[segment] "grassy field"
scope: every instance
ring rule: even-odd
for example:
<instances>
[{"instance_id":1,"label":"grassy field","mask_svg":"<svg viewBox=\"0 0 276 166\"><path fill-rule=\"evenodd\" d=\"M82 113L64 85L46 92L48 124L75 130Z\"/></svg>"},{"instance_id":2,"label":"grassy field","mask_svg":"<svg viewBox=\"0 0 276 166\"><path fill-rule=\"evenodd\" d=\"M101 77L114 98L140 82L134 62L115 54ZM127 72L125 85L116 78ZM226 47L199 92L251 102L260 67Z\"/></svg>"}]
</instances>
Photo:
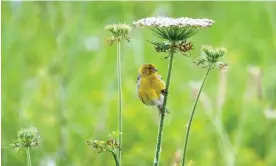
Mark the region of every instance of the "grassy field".
<instances>
[{"instance_id":1,"label":"grassy field","mask_svg":"<svg viewBox=\"0 0 276 166\"><path fill-rule=\"evenodd\" d=\"M24 154L18 156L16 149L6 148L16 138L18 129L33 126L37 128L43 140L40 146L31 149L33 166L107 166L115 164L110 153L99 153L85 144L86 139L107 139L110 132L117 129L117 88L116 65L116 46L111 47L105 42L109 33L103 29L106 24L122 22L130 23L144 17L160 15L175 17L209 18L217 21L212 27L201 31L191 39L194 44L193 56L201 56L201 45L207 44L226 47L228 51L224 59L229 65L229 69L223 72L213 71L208 79L193 122L187 159L193 161L193 166L276 166L276 125L275 112L267 111L276 109L276 3L272 2L21 2L2 2L2 120L2 166L17 166L26 165L26 158ZM134 28L130 34L131 43L122 42L123 94L123 166L142 166L152 165L158 128L159 117L156 109L143 105L136 95L136 80L138 67L144 63L155 63L160 73L165 79L168 61L162 58L166 55L156 53L149 41L157 41L148 29ZM161 161L160 166L169 166L180 160L184 142L185 128L194 100L194 87L203 77L205 70L194 65L191 59L177 53L174 65L168 103L170 112L165 121Z\"/></svg>"}]
</instances>

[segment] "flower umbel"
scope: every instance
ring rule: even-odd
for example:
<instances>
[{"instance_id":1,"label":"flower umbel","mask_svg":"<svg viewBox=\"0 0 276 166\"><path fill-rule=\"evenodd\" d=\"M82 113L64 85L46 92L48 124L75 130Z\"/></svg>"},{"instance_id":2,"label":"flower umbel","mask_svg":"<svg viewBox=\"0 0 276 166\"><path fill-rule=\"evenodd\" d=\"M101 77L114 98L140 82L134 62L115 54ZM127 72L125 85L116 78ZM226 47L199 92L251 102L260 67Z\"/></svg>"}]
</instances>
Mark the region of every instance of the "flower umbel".
<instances>
[{"instance_id":1,"label":"flower umbel","mask_svg":"<svg viewBox=\"0 0 276 166\"><path fill-rule=\"evenodd\" d=\"M228 65L227 63L218 61L221 58L225 55L226 51L226 49L224 48L214 48L210 46L203 46L202 51L203 49L204 54L201 58L195 59L194 62L196 65L204 68L209 67L212 69L216 68L220 70L225 69Z\"/></svg>"},{"instance_id":2,"label":"flower umbel","mask_svg":"<svg viewBox=\"0 0 276 166\"><path fill-rule=\"evenodd\" d=\"M107 31L111 32L112 36L110 36L107 40L110 45L111 45L116 42L121 41L123 39L127 39L125 40L129 41L129 39L128 35L131 30L131 28L128 24L124 24L120 23L121 24L111 24L106 26L105 29L105 30L109 30Z\"/></svg>"},{"instance_id":3,"label":"flower umbel","mask_svg":"<svg viewBox=\"0 0 276 166\"><path fill-rule=\"evenodd\" d=\"M174 49L174 53L179 52L183 54L185 56L189 56L191 55L190 51L193 50L193 45L192 43L187 41L187 39L195 35L200 29L201 28L207 28L211 26L214 22L213 20L204 18L202 19L196 19L185 17L178 18L164 17L151 17L147 18L144 18L132 23L137 27L147 27L151 29L154 35L166 41L158 42L149 42L154 45L156 51L159 52L164 52L168 53L173 47ZM164 58L168 58L170 56L168 56Z\"/></svg>"},{"instance_id":4,"label":"flower umbel","mask_svg":"<svg viewBox=\"0 0 276 166\"><path fill-rule=\"evenodd\" d=\"M178 18L164 17L158 16L160 17L152 17L144 18L132 23L137 27L147 27L151 29L155 35L159 37L160 38L171 41L180 41L185 40L192 36L196 34L200 28L206 28L211 26L214 22L213 20L204 18L202 19L196 19L185 17Z\"/></svg>"},{"instance_id":5,"label":"flower umbel","mask_svg":"<svg viewBox=\"0 0 276 166\"><path fill-rule=\"evenodd\" d=\"M196 19L185 17L176 18L159 16L157 17L150 17L141 19L135 22L133 22L134 25L138 27L153 27L162 28L164 27L169 28L176 27L180 28L187 27L201 27L205 28L206 27L210 27L214 22L213 20L204 18L202 19Z\"/></svg>"},{"instance_id":6,"label":"flower umbel","mask_svg":"<svg viewBox=\"0 0 276 166\"><path fill-rule=\"evenodd\" d=\"M86 144L91 147L96 149L99 150L98 153L104 152L106 151L111 152L114 158L116 165L117 166L119 166L120 163L117 156L116 151L116 150L120 148L119 144L117 140L117 139L121 133L118 131L112 131L110 135L110 139L106 141L94 140L90 140L86 141Z\"/></svg>"},{"instance_id":7,"label":"flower umbel","mask_svg":"<svg viewBox=\"0 0 276 166\"><path fill-rule=\"evenodd\" d=\"M179 52L185 56L190 56L191 54L191 52L189 51L193 50L193 44L190 42L188 42L185 40L182 41L177 43L171 44L173 43L168 41L162 42L152 42L148 41L155 46L156 53L157 52L163 52L168 53L173 47L174 49L174 53ZM164 58L166 59L170 56L169 55Z\"/></svg>"},{"instance_id":8,"label":"flower umbel","mask_svg":"<svg viewBox=\"0 0 276 166\"><path fill-rule=\"evenodd\" d=\"M41 137L38 134L38 132L36 128L31 127L31 128L22 129L18 131L17 135L17 139L12 141L14 142L13 143L9 145L13 148L19 148L18 151L18 155L21 151L25 151L28 148L34 147L39 145L41 141Z\"/></svg>"},{"instance_id":9,"label":"flower umbel","mask_svg":"<svg viewBox=\"0 0 276 166\"><path fill-rule=\"evenodd\" d=\"M110 139L106 141L94 140L90 140L86 141L86 144L90 146L93 146L91 147L99 150L100 150L99 153L105 151L111 151L116 152L116 149L120 148L119 147L119 145L117 141L115 140L119 137L120 133L117 131L112 131L110 135L109 133Z\"/></svg>"}]
</instances>

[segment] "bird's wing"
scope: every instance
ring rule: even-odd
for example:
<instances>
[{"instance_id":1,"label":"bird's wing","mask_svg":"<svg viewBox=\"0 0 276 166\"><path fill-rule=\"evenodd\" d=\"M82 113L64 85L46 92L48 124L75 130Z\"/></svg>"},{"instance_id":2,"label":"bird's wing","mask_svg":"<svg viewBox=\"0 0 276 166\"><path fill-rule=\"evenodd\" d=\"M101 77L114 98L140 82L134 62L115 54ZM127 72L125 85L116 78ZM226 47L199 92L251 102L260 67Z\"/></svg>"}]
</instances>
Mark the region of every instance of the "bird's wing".
<instances>
[{"instance_id":1,"label":"bird's wing","mask_svg":"<svg viewBox=\"0 0 276 166\"><path fill-rule=\"evenodd\" d=\"M166 85L164 81L160 75L157 75L158 80L164 85L165 88Z\"/></svg>"},{"instance_id":2,"label":"bird's wing","mask_svg":"<svg viewBox=\"0 0 276 166\"><path fill-rule=\"evenodd\" d=\"M145 104L146 104L142 97L141 93L139 91L141 80L141 76L142 75L138 74L136 84L136 88L139 99Z\"/></svg>"},{"instance_id":3,"label":"bird's wing","mask_svg":"<svg viewBox=\"0 0 276 166\"><path fill-rule=\"evenodd\" d=\"M140 73L139 75L138 73L136 84L136 90L138 91L140 87L141 77Z\"/></svg>"}]
</instances>

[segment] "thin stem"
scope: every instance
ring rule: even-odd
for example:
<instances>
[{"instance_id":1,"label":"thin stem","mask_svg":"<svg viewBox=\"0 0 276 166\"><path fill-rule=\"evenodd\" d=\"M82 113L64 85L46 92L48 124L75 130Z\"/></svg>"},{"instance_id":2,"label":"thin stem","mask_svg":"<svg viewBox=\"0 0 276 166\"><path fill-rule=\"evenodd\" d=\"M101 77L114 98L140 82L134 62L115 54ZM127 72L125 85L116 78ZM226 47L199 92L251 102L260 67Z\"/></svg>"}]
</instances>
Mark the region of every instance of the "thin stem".
<instances>
[{"instance_id":1,"label":"thin stem","mask_svg":"<svg viewBox=\"0 0 276 166\"><path fill-rule=\"evenodd\" d=\"M115 152L111 151L110 151L112 154L114 158L115 164L117 166L121 165L120 164L120 163L117 156Z\"/></svg>"},{"instance_id":2,"label":"thin stem","mask_svg":"<svg viewBox=\"0 0 276 166\"><path fill-rule=\"evenodd\" d=\"M27 165L30 166L32 166L30 152L29 148L30 147L26 148L27 161Z\"/></svg>"},{"instance_id":3,"label":"thin stem","mask_svg":"<svg viewBox=\"0 0 276 166\"><path fill-rule=\"evenodd\" d=\"M158 166L160 156L162 140L163 130L165 115L166 105L167 103L168 93L165 93L164 98L164 99L161 112L162 111L160 119L160 123L158 132L158 136L157 140L155 156L153 165L156 166ZM166 91L168 91L170 83L172 67L173 66L174 52L175 51L173 47L170 51L169 55L170 57L170 62L169 62L167 78L166 83ZM173 46L176 43L172 43Z\"/></svg>"},{"instance_id":4,"label":"thin stem","mask_svg":"<svg viewBox=\"0 0 276 166\"><path fill-rule=\"evenodd\" d=\"M58 116L60 128L59 139L60 146L58 151L59 155L58 163L61 164L66 161L67 155L66 151L67 133L67 125L66 112L68 111L66 107L66 91L67 81L66 79L67 75L63 76L62 77L59 81L60 99L60 108L58 112Z\"/></svg>"},{"instance_id":5,"label":"thin stem","mask_svg":"<svg viewBox=\"0 0 276 166\"><path fill-rule=\"evenodd\" d=\"M206 81L208 75L211 69L212 65L210 65L205 75L202 83L196 98L195 102L193 106L191 115L188 123L187 130L185 138L184 152L183 155L182 166L186 165L185 164L186 152L187 154L188 141L190 130L192 123L194 115L198 101L204 85Z\"/></svg>"},{"instance_id":6,"label":"thin stem","mask_svg":"<svg viewBox=\"0 0 276 166\"><path fill-rule=\"evenodd\" d=\"M122 87L121 70L121 54L120 45L120 41L118 41L117 44L117 66L118 82L118 99L119 97L118 104L118 122L119 134L119 138L118 143L119 141L119 154L118 152L119 159L119 163L121 163L122 147Z\"/></svg>"}]
</instances>

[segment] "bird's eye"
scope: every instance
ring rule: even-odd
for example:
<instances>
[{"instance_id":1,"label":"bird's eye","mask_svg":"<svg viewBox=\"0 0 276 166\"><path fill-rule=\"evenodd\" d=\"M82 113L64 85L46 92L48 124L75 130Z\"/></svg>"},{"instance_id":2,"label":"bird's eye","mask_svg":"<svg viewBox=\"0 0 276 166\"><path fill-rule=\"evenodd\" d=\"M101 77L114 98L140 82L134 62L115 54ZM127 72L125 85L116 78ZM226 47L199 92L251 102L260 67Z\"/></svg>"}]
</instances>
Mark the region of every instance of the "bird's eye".
<instances>
[{"instance_id":1,"label":"bird's eye","mask_svg":"<svg viewBox=\"0 0 276 166\"><path fill-rule=\"evenodd\" d=\"M149 70L152 68L148 67L148 71Z\"/></svg>"}]
</instances>

